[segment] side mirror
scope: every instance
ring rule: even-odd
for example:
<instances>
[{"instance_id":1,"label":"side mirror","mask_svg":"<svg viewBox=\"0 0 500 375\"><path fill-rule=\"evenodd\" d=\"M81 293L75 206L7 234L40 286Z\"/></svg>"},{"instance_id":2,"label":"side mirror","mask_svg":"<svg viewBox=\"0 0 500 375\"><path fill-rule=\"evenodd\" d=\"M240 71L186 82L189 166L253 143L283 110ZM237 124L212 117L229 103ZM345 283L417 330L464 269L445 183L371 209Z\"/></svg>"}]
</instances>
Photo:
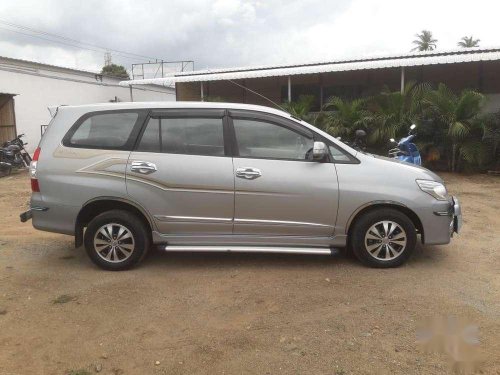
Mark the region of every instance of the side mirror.
<instances>
[{"instance_id":1,"label":"side mirror","mask_svg":"<svg viewBox=\"0 0 500 375\"><path fill-rule=\"evenodd\" d=\"M319 161L323 160L326 156L328 152L327 147L324 142L319 141L315 141L313 147L313 160L318 161Z\"/></svg>"}]
</instances>

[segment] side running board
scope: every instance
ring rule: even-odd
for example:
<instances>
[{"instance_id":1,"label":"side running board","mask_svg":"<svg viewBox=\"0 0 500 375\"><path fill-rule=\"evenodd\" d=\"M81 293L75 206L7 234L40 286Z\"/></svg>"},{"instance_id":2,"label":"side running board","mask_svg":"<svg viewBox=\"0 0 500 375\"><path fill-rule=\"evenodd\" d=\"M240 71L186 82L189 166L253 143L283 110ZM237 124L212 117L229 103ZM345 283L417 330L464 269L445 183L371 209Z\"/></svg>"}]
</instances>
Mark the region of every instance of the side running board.
<instances>
[{"instance_id":1,"label":"side running board","mask_svg":"<svg viewBox=\"0 0 500 375\"><path fill-rule=\"evenodd\" d=\"M230 245L220 246L197 246L199 245L191 246L185 245L181 246L177 245L168 245L160 247L160 248L166 251L173 252L231 252L254 253L274 253L297 254L317 254L330 255L339 253L337 249L326 247L301 247L259 246L234 246Z\"/></svg>"}]
</instances>

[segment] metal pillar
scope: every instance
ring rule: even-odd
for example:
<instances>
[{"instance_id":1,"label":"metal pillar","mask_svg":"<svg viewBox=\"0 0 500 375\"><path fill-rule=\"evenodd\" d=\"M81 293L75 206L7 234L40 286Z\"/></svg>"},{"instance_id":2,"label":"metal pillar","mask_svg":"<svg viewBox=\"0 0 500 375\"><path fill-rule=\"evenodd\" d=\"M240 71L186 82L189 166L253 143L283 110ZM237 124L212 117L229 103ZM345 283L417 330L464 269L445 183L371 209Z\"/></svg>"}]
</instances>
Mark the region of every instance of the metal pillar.
<instances>
[{"instance_id":1,"label":"metal pillar","mask_svg":"<svg viewBox=\"0 0 500 375\"><path fill-rule=\"evenodd\" d=\"M483 62L481 61L479 62L478 73L478 89L481 93L483 91L484 83L484 75Z\"/></svg>"},{"instance_id":2,"label":"metal pillar","mask_svg":"<svg viewBox=\"0 0 500 375\"><path fill-rule=\"evenodd\" d=\"M204 101L204 89L203 82L200 82L200 93L201 101Z\"/></svg>"},{"instance_id":3,"label":"metal pillar","mask_svg":"<svg viewBox=\"0 0 500 375\"><path fill-rule=\"evenodd\" d=\"M320 95L320 111L322 111L323 110L324 100L323 80L323 77L321 73L319 76Z\"/></svg>"},{"instance_id":4,"label":"metal pillar","mask_svg":"<svg viewBox=\"0 0 500 375\"><path fill-rule=\"evenodd\" d=\"M405 67L401 67L401 86L400 91L402 95L404 93L405 79Z\"/></svg>"},{"instance_id":5,"label":"metal pillar","mask_svg":"<svg viewBox=\"0 0 500 375\"><path fill-rule=\"evenodd\" d=\"M247 93L246 95L247 90L245 89L243 89L243 103L247 103ZM243 85L244 87L248 87L247 85L247 81L245 80L243 80Z\"/></svg>"},{"instance_id":6,"label":"metal pillar","mask_svg":"<svg viewBox=\"0 0 500 375\"><path fill-rule=\"evenodd\" d=\"M130 93L130 101L132 102L134 101L133 96L133 89L132 85L129 85Z\"/></svg>"},{"instance_id":7,"label":"metal pillar","mask_svg":"<svg viewBox=\"0 0 500 375\"><path fill-rule=\"evenodd\" d=\"M292 77L288 76L288 102L291 102L291 78Z\"/></svg>"}]
</instances>

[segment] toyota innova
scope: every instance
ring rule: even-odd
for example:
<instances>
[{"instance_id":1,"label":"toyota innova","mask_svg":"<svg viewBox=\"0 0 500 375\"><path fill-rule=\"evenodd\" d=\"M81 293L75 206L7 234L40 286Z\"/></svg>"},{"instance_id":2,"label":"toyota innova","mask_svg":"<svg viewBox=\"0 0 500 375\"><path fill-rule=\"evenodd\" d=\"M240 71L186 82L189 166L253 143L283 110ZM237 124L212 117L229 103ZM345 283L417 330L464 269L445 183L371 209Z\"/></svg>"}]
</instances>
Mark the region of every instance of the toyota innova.
<instances>
[{"instance_id":1,"label":"toyota innova","mask_svg":"<svg viewBox=\"0 0 500 375\"><path fill-rule=\"evenodd\" d=\"M22 222L32 218L34 228L74 236L77 248L83 244L91 260L100 267L111 270L126 269L140 262L153 245L167 251L207 251L329 254L337 248L349 247L363 264L375 267L392 267L400 265L409 258L419 238L423 245L447 244L461 225L461 210L457 198L449 195L441 178L425 168L355 150L323 131L282 111L260 106L226 103L163 102L159 103L115 103L59 107L36 150L30 170L32 193L30 210L20 215Z\"/></svg>"}]
</instances>

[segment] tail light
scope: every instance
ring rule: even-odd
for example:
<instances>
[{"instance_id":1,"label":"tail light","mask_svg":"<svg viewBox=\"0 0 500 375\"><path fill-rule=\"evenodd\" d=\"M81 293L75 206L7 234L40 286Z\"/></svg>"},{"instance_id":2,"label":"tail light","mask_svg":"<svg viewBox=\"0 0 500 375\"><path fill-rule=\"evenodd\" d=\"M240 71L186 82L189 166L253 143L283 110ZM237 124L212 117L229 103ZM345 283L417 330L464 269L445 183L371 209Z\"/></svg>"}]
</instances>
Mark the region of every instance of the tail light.
<instances>
[{"instance_id":1,"label":"tail light","mask_svg":"<svg viewBox=\"0 0 500 375\"><path fill-rule=\"evenodd\" d=\"M30 164L30 168L31 186L32 192L40 192L40 189L37 177L37 163L39 159L41 150L39 146L35 151L32 160Z\"/></svg>"}]
</instances>

